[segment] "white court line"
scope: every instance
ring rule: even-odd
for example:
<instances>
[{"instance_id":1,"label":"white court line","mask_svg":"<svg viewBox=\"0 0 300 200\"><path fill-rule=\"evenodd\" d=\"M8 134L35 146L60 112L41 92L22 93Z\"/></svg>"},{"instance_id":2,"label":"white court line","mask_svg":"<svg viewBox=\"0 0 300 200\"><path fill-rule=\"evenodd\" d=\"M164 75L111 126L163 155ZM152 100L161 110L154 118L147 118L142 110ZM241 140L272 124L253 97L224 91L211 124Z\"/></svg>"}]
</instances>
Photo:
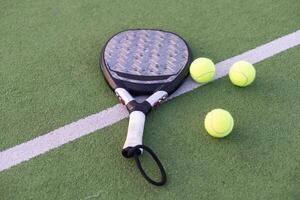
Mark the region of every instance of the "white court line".
<instances>
[{"instance_id":1,"label":"white court line","mask_svg":"<svg viewBox=\"0 0 300 200\"><path fill-rule=\"evenodd\" d=\"M31 159L48 151L74 140L98 130L111 125L127 117L128 117L128 112L122 105L118 104L105 110L64 126L48 133L8 149L0 152L0 172L18 164ZM216 64L216 75L214 80L227 75L230 67L235 62L241 60L245 60L253 64L254 64L290 48L294 47L300 44L300 30L295 32L274 40L251 50L223 61ZM176 97L192 90L202 85L193 82L189 77L182 85L170 98Z\"/></svg>"}]
</instances>

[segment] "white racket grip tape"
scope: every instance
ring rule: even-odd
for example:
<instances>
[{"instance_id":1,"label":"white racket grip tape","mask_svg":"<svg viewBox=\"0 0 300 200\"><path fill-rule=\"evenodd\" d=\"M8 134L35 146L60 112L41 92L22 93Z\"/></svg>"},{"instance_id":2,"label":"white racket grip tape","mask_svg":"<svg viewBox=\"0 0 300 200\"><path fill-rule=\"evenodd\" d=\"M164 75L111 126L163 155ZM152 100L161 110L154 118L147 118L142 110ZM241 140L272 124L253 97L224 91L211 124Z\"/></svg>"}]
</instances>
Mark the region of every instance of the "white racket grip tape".
<instances>
[{"instance_id":1,"label":"white racket grip tape","mask_svg":"<svg viewBox=\"0 0 300 200\"><path fill-rule=\"evenodd\" d=\"M143 140L143 134L145 121L146 117L144 113L140 111L134 111L130 113L129 118L129 123L127 135L126 140L124 144L123 149L127 148L128 147L133 147L137 145L141 145Z\"/></svg>"}]
</instances>

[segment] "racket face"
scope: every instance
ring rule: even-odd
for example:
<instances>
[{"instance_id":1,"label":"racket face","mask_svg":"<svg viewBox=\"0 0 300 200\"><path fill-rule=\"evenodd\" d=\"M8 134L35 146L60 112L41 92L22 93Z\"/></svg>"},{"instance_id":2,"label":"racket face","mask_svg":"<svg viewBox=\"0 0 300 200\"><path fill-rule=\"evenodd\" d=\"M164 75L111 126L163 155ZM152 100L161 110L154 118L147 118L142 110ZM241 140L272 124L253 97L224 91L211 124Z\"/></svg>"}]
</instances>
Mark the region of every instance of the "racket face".
<instances>
[{"instance_id":1,"label":"racket face","mask_svg":"<svg viewBox=\"0 0 300 200\"><path fill-rule=\"evenodd\" d=\"M170 93L180 84L187 74L191 58L190 50L186 42L179 36L173 33L159 30L142 30L139 29L135 30L129 30L118 33L108 40L108 41L102 50L100 58L100 65L106 79L110 86L114 89L121 87L135 94L147 94L152 93L158 90L164 90L169 93Z\"/></svg>"}]
</instances>

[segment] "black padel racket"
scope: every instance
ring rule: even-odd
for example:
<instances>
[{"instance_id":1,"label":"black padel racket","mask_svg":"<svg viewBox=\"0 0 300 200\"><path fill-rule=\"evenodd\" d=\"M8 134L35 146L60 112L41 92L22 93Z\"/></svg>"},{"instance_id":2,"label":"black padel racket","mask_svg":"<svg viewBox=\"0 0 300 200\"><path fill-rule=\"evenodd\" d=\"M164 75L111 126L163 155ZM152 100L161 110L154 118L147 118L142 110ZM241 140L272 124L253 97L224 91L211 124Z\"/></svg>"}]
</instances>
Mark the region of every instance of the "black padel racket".
<instances>
[{"instance_id":1,"label":"black padel racket","mask_svg":"<svg viewBox=\"0 0 300 200\"><path fill-rule=\"evenodd\" d=\"M126 106L130 114L129 119L129 123L127 137L122 151L122 155L127 158L134 157L138 168L145 179L152 184L160 186L166 182L166 176L165 171L160 161L150 148L144 145L142 141L145 119L151 108L155 106L165 99L180 85L188 73L188 69L191 59L191 54L187 43L179 36L173 33L159 30L143 29L138 29L134 30L129 30L118 33L109 39L103 48L100 57L100 66L106 80L122 103ZM145 172L142 167L138 157L143 150L148 151L160 169L161 175L161 180L157 181L150 178ZM144 102L138 102L131 94L138 95L150 95Z\"/></svg>"}]
</instances>

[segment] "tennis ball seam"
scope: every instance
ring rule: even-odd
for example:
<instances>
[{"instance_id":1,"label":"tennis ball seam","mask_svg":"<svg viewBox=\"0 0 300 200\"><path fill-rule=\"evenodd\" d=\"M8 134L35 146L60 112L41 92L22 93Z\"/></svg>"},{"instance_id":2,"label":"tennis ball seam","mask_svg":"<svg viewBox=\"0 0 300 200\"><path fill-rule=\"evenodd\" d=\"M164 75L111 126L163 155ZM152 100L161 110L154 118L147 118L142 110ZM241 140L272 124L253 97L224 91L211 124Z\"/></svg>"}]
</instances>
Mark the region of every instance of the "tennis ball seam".
<instances>
[{"instance_id":1,"label":"tennis ball seam","mask_svg":"<svg viewBox=\"0 0 300 200\"><path fill-rule=\"evenodd\" d=\"M214 75L215 71L210 71L208 72L204 72L206 73L199 75L201 76L197 76L194 78L200 78L210 73L213 73Z\"/></svg>"},{"instance_id":2,"label":"tennis ball seam","mask_svg":"<svg viewBox=\"0 0 300 200\"><path fill-rule=\"evenodd\" d=\"M245 80L246 78L246 83L243 84L243 86L248 84L249 82L249 80L247 76L242 72L238 70L233 70L233 72L238 73L240 73L243 77L244 75Z\"/></svg>"},{"instance_id":3,"label":"tennis ball seam","mask_svg":"<svg viewBox=\"0 0 300 200\"><path fill-rule=\"evenodd\" d=\"M211 113L212 117L211 115L209 122L210 120L211 128L213 129L216 134L223 134L220 132L216 131L216 130L213 125L213 121L212 123L214 113ZM230 131L230 130L232 126L233 122L232 118L230 121L231 122L230 127L224 132L227 133Z\"/></svg>"}]
</instances>

